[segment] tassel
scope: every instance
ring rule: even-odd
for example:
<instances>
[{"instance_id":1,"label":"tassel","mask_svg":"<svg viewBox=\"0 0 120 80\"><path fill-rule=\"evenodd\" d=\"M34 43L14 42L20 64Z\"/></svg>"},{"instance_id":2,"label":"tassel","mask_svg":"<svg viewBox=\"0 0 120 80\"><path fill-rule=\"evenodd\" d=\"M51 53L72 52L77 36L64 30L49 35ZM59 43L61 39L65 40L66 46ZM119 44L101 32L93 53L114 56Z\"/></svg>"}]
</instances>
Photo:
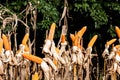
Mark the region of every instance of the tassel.
<instances>
[{"instance_id":1,"label":"tassel","mask_svg":"<svg viewBox=\"0 0 120 80\"><path fill-rule=\"evenodd\" d=\"M98 37L98 35L94 35L92 39L90 41L88 45L88 47L93 47L93 45Z\"/></svg>"},{"instance_id":2,"label":"tassel","mask_svg":"<svg viewBox=\"0 0 120 80\"><path fill-rule=\"evenodd\" d=\"M29 33L26 33L22 41L22 44L25 45L26 45L27 42L29 38Z\"/></svg>"},{"instance_id":3,"label":"tassel","mask_svg":"<svg viewBox=\"0 0 120 80\"><path fill-rule=\"evenodd\" d=\"M54 23L52 23L49 33L48 40L51 40L52 41L54 36L56 24Z\"/></svg>"},{"instance_id":4,"label":"tassel","mask_svg":"<svg viewBox=\"0 0 120 80\"><path fill-rule=\"evenodd\" d=\"M7 50L11 50L10 44L7 38L4 34L2 34L3 44L5 49Z\"/></svg>"}]
</instances>

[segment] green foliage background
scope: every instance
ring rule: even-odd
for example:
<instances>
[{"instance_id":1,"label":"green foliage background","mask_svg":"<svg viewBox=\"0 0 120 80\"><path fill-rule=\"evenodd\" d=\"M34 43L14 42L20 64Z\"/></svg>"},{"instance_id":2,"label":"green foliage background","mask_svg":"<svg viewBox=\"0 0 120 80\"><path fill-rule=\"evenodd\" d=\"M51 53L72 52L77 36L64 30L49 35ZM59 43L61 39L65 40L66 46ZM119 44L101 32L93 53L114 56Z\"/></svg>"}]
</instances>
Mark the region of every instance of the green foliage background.
<instances>
[{"instance_id":1,"label":"green foliage background","mask_svg":"<svg viewBox=\"0 0 120 80\"><path fill-rule=\"evenodd\" d=\"M96 47L100 50L97 51L102 52L101 50L102 50L106 41L111 39L112 38L117 38L115 31L115 26L119 26L120 24L120 1L116 0L112 1L114 0L68 0L68 6L70 19L68 16L68 34L67 36L69 41L69 33L73 33L76 31L80 30L83 26L87 26L88 29L83 37L85 46L86 47L89 41L92 37L94 34L98 34L98 38L99 37L96 43ZM61 17L64 6L64 0L10 0L12 1L6 0L2 0L0 3L15 13L20 17L18 18L22 18L25 14L19 15L22 10L24 10L28 2L32 2L33 5L37 6L38 13L37 14L37 25L38 35L40 38L39 34L44 34L41 36L44 36L43 41L45 37L45 31L49 29L50 26L54 21L57 25L56 33L55 35L55 39L58 40L60 36L61 30L61 26L58 26L58 24L60 17ZM41 44L43 43L42 41ZM100 43L102 44L99 44Z\"/></svg>"}]
</instances>

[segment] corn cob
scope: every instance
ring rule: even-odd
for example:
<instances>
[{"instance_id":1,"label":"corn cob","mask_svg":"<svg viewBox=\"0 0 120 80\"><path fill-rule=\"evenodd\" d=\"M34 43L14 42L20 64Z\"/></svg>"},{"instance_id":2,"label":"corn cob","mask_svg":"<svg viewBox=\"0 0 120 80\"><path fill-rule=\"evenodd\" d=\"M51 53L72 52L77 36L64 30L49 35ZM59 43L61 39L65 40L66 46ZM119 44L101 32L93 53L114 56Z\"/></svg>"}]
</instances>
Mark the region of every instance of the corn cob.
<instances>
[{"instance_id":1,"label":"corn cob","mask_svg":"<svg viewBox=\"0 0 120 80\"><path fill-rule=\"evenodd\" d=\"M118 39L111 39L111 40L106 42L106 45L110 45L116 41Z\"/></svg>"},{"instance_id":2,"label":"corn cob","mask_svg":"<svg viewBox=\"0 0 120 80\"><path fill-rule=\"evenodd\" d=\"M98 35L94 35L93 37L88 44L88 47L93 47L93 45L98 37Z\"/></svg>"},{"instance_id":3,"label":"corn cob","mask_svg":"<svg viewBox=\"0 0 120 80\"><path fill-rule=\"evenodd\" d=\"M39 80L38 73L36 71L33 76L32 74L32 80Z\"/></svg>"},{"instance_id":4,"label":"corn cob","mask_svg":"<svg viewBox=\"0 0 120 80\"><path fill-rule=\"evenodd\" d=\"M120 48L120 45L116 45L115 47L116 49Z\"/></svg>"},{"instance_id":5,"label":"corn cob","mask_svg":"<svg viewBox=\"0 0 120 80\"><path fill-rule=\"evenodd\" d=\"M115 30L118 36L119 39L120 37L120 31L119 26L118 28L116 25Z\"/></svg>"},{"instance_id":6,"label":"corn cob","mask_svg":"<svg viewBox=\"0 0 120 80\"><path fill-rule=\"evenodd\" d=\"M3 41L4 40L0 39L0 54L2 52L3 46Z\"/></svg>"},{"instance_id":7,"label":"corn cob","mask_svg":"<svg viewBox=\"0 0 120 80\"><path fill-rule=\"evenodd\" d=\"M64 43L65 41L65 35L63 33L61 36L61 43Z\"/></svg>"},{"instance_id":8,"label":"corn cob","mask_svg":"<svg viewBox=\"0 0 120 80\"><path fill-rule=\"evenodd\" d=\"M80 39L82 37L85 32L87 28L85 25L80 31L77 31L79 32L75 35L75 39L79 37Z\"/></svg>"},{"instance_id":9,"label":"corn cob","mask_svg":"<svg viewBox=\"0 0 120 80\"><path fill-rule=\"evenodd\" d=\"M2 34L3 44L5 49L7 50L11 50L10 44L7 38L4 34Z\"/></svg>"},{"instance_id":10,"label":"corn cob","mask_svg":"<svg viewBox=\"0 0 120 80\"><path fill-rule=\"evenodd\" d=\"M52 41L54 36L56 24L54 23L52 23L49 33L48 40L51 40Z\"/></svg>"},{"instance_id":11,"label":"corn cob","mask_svg":"<svg viewBox=\"0 0 120 80\"><path fill-rule=\"evenodd\" d=\"M25 53L21 55L23 56L23 57L27 59L37 63L40 64L41 64L41 63L43 60L41 58L30 54Z\"/></svg>"},{"instance_id":12,"label":"corn cob","mask_svg":"<svg viewBox=\"0 0 120 80\"><path fill-rule=\"evenodd\" d=\"M70 34L70 39L71 37L72 42L74 42L75 38L74 34Z\"/></svg>"},{"instance_id":13,"label":"corn cob","mask_svg":"<svg viewBox=\"0 0 120 80\"><path fill-rule=\"evenodd\" d=\"M85 25L80 31L77 31L79 32L75 35L75 39L74 44L76 46L80 45L78 44L80 41L80 40L85 32L87 28Z\"/></svg>"},{"instance_id":14,"label":"corn cob","mask_svg":"<svg viewBox=\"0 0 120 80\"><path fill-rule=\"evenodd\" d=\"M29 33L26 33L22 41L22 44L25 45L26 45L27 41L29 37Z\"/></svg>"}]
</instances>

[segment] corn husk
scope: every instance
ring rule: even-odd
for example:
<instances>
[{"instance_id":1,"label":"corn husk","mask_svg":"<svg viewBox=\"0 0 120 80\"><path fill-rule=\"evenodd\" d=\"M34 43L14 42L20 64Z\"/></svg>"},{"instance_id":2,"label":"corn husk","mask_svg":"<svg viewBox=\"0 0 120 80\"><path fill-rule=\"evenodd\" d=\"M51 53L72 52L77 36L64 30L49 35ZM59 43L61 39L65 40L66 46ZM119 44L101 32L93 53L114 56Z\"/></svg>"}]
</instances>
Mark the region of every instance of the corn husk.
<instances>
[{"instance_id":1,"label":"corn husk","mask_svg":"<svg viewBox=\"0 0 120 80\"><path fill-rule=\"evenodd\" d=\"M98 35L94 35L93 37L88 44L88 47L93 47L93 45L97 39L98 37Z\"/></svg>"},{"instance_id":2,"label":"corn husk","mask_svg":"<svg viewBox=\"0 0 120 80\"><path fill-rule=\"evenodd\" d=\"M106 45L110 45L114 43L117 39L112 39L108 41L107 41Z\"/></svg>"},{"instance_id":3,"label":"corn husk","mask_svg":"<svg viewBox=\"0 0 120 80\"><path fill-rule=\"evenodd\" d=\"M35 62L39 64L41 64L43 60L39 57L29 54L25 53L23 53L22 56L27 59L31 61Z\"/></svg>"},{"instance_id":4,"label":"corn husk","mask_svg":"<svg viewBox=\"0 0 120 80\"><path fill-rule=\"evenodd\" d=\"M22 41L22 44L25 45L26 45L27 42L29 38L29 33L26 33Z\"/></svg>"},{"instance_id":5,"label":"corn husk","mask_svg":"<svg viewBox=\"0 0 120 80\"><path fill-rule=\"evenodd\" d=\"M52 23L49 33L48 40L51 40L52 41L54 36L56 24L54 23Z\"/></svg>"},{"instance_id":6,"label":"corn husk","mask_svg":"<svg viewBox=\"0 0 120 80\"><path fill-rule=\"evenodd\" d=\"M3 44L5 49L7 50L11 50L10 44L6 35L2 34Z\"/></svg>"},{"instance_id":7,"label":"corn husk","mask_svg":"<svg viewBox=\"0 0 120 80\"><path fill-rule=\"evenodd\" d=\"M118 28L116 25L115 30L117 34L118 38L120 38L120 31L119 26Z\"/></svg>"}]
</instances>

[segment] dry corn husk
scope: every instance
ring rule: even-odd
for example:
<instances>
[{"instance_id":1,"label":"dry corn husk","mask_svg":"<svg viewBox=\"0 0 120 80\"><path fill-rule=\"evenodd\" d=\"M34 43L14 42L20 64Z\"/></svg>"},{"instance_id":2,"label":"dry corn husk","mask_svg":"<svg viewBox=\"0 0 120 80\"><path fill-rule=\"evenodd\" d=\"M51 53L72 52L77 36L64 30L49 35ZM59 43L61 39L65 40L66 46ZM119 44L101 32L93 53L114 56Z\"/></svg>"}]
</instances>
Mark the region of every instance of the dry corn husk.
<instances>
[{"instance_id":1,"label":"dry corn husk","mask_svg":"<svg viewBox=\"0 0 120 80\"><path fill-rule=\"evenodd\" d=\"M49 64L55 71L56 72L58 70L56 66L50 58L43 58L44 61L49 63Z\"/></svg>"},{"instance_id":2,"label":"dry corn husk","mask_svg":"<svg viewBox=\"0 0 120 80\"><path fill-rule=\"evenodd\" d=\"M65 64L65 62L63 58L57 54L56 47L55 48L55 43L53 42L52 41L51 52L52 53L54 58L58 61L58 60L63 64Z\"/></svg>"},{"instance_id":3,"label":"dry corn husk","mask_svg":"<svg viewBox=\"0 0 120 80\"><path fill-rule=\"evenodd\" d=\"M46 79L49 80L50 80L50 74L49 76L50 70L50 69L46 62L42 61L40 65L44 73Z\"/></svg>"},{"instance_id":4,"label":"dry corn husk","mask_svg":"<svg viewBox=\"0 0 120 80\"><path fill-rule=\"evenodd\" d=\"M52 57L52 54L50 50L50 49L52 42L50 40L46 40L45 43L44 48L43 46L43 50L45 53L49 53Z\"/></svg>"},{"instance_id":5,"label":"dry corn husk","mask_svg":"<svg viewBox=\"0 0 120 80\"><path fill-rule=\"evenodd\" d=\"M76 54L72 53L74 54L71 54L72 64L77 63L77 58Z\"/></svg>"}]
</instances>

